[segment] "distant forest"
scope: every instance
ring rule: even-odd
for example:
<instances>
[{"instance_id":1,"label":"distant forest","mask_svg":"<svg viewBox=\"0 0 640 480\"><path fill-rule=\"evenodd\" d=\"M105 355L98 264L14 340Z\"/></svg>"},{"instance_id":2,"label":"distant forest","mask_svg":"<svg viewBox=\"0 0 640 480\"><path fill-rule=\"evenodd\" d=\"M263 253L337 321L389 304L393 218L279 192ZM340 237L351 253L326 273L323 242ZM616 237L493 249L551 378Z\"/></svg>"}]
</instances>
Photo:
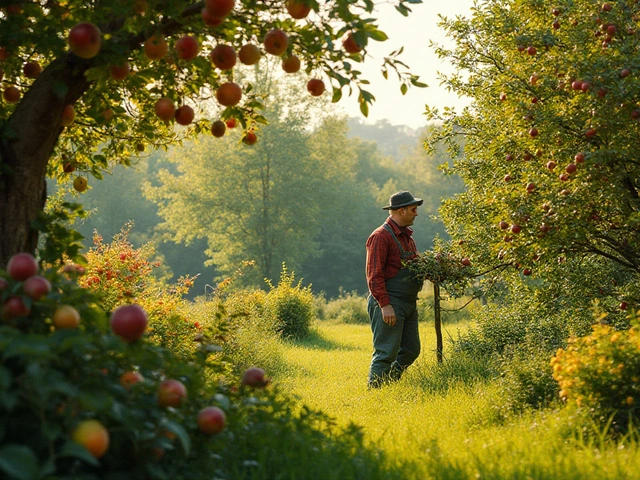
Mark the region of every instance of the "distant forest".
<instances>
[{"instance_id":1,"label":"distant forest","mask_svg":"<svg viewBox=\"0 0 640 480\"><path fill-rule=\"evenodd\" d=\"M422 146L424 132L382 121L368 124L359 119L327 117L313 131L305 127L305 118L289 116L263 127L258 144L249 147L239 142L239 135L234 132L222 139L207 137L135 160L132 168L117 166L102 181L90 181L91 189L81 198L89 216L74 226L85 236L85 247L90 248L93 232L97 231L107 242L129 222L133 223L129 238L134 245L153 243L164 267L158 270L168 279L199 274L191 293L195 296L211 292L221 280L233 274L244 261L254 261L255 265L246 269L240 282L243 286L266 287L265 278L277 282L283 264L316 293L324 292L329 299L343 292L367 292L364 277L365 243L369 234L385 220L387 213L381 209L392 192L405 189L426 200L414 225L416 243L420 250L430 249L435 235L444 236L443 225L435 218L441 199L461 192L462 184L458 178L445 177L438 169L448 158L427 155Z\"/></svg>"}]
</instances>

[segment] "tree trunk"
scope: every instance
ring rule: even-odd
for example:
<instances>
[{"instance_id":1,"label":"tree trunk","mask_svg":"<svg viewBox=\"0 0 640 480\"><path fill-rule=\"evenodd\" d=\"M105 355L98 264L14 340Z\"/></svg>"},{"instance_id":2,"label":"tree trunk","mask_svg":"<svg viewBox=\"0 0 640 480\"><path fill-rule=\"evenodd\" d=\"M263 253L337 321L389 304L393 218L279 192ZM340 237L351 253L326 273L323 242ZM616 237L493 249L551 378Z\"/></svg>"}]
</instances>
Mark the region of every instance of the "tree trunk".
<instances>
[{"instance_id":1,"label":"tree trunk","mask_svg":"<svg viewBox=\"0 0 640 480\"><path fill-rule=\"evenodd\" d=\"M436 351L437 359L438 363L442 363L443 359L443 341L441 325L441 315L440 294L439 296L440 289L438 283L433 283L434 301L434 321L436 336Z\"/></svg>"},{"instance_id":2,"label":"tree trunk","mask_svg":"<svg viewBox=\"0 0 640 480\"><path fill-rule=\"evenodd\" d=\"M46 175L47 165L63 128L61 124L62 112L67 104L74 104L90 86L84 75L90 63L70 55L66 55L48 65L28 90L6 123L0 126L0 268L4 268L11 256L19 252L35 253L39 233L32 228L32 223L43 209L46 201Z\"/></svg>"}]
</instances>

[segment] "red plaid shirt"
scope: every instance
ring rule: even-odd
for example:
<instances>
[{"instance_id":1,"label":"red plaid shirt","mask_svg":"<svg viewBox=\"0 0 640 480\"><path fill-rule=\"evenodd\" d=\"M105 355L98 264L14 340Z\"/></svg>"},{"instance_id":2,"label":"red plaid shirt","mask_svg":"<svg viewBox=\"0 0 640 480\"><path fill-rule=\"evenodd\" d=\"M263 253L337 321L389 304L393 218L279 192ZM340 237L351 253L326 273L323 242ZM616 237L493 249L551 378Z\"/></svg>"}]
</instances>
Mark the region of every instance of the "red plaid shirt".
<instances>
[{"instance_id":1,"label":"red plaid shirt","mask_svg":"<svg viewBox=\"0 0 640 480\"><path fill-rule=\"evenodd\" d=\"M402 266L401 254L391 234L381 225L370 235L366 243L366 277L369 290L381 307L390 303L385 284L385 280L394 277ZM413 231L410 227L399 227L390 217L384 222L391 227L405 251L417 253L417 247L412 237Z\"/></svg>"}]
</instances>

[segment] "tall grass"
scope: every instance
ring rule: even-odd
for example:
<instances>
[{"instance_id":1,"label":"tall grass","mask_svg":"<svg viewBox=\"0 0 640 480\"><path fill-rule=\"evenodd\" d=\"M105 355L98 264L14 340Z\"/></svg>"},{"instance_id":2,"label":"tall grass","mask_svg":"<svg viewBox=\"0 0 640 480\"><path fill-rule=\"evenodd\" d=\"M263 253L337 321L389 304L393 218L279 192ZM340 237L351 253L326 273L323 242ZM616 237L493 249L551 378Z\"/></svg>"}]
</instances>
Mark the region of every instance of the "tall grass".
<instances>
[{"instance_id":1,"label":"tall grass","mask_svg":"<svg viewBox=\"0 0 640 480\"><path fill-rule=\"evenodd\" d=\"M406 479L462 479L477 478L500 479L640 479L640 452L637 435L630 435L620 443L614 443L602 435L584 433L595 430L576 415L566 410L529 411L516 415L502 408L505 403L497 378L491 366L471 357L456 357L439 366L435 360L435 341L431 322L421 322L420 327L424 353L399 383L376 390L366 390L366 379L371 353L371 334L369 326L323 322L306 341L286 344L283 356L288 367L272 372L278 385L300 397L305 404L324 411L343 426L352 422L363 427L366 444L385 453L387 466L395 471L399 468ZM456 329L465 330L467 323L456 324Z\"/></svg>"}]
</instances>

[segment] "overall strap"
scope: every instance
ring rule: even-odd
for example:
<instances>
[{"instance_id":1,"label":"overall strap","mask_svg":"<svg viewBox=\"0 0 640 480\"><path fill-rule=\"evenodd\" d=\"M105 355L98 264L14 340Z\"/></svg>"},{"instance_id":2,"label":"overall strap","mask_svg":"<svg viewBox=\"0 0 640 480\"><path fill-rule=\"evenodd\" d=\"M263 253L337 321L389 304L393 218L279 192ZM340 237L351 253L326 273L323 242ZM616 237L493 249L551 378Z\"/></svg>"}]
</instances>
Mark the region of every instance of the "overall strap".
<instances>
[{"instance_id":1,"label":"overall strap","mask_svg":"<svg viewBox=\"0 0 640 480\"><path fill-rule=\"evenodd\" d=\"M389 232L399 249L401 254L401 257L405 257L408 255L414 255L414 252L409 252L405 251L394 232L392 228L386 223L384 225L383 223L383 228Z\"/></svg>"}]
</instances>

